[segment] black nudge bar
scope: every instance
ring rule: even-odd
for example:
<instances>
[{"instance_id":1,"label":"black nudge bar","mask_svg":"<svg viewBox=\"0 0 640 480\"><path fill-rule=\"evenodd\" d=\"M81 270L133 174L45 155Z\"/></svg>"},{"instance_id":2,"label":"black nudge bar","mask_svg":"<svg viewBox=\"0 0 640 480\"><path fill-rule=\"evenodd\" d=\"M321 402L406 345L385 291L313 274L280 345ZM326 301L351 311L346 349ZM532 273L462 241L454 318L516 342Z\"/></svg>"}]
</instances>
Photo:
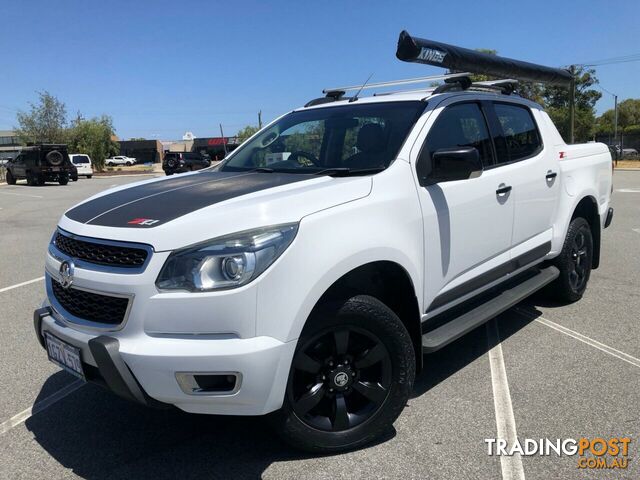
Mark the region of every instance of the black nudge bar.
<instances>
[{"instance_id":1,"label":"black nudge bar","mask_svg":"<svg viewBox=\"0 0 640 480\"><path fill-rule=\"evenodd\" d=\"M530 81L562 86L569 86L573 79L572 75L567 69L553 68L513 59L484 53L435 41L413 37L407 31L402 31L399 38L396 55L398 59L405 61L426 64L450 69L452 71L459 71L490 75L503 78L511 78L524 81Z\"/></svg>"}]
</instances>

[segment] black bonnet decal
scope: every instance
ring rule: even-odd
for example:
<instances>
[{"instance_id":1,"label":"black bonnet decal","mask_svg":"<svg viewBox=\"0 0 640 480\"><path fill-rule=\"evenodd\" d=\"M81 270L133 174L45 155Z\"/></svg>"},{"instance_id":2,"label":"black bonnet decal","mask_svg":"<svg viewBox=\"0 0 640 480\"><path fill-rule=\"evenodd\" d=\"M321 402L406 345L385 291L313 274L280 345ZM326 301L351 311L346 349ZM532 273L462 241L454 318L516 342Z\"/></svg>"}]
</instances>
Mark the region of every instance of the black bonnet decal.
<instances>
[{"instance_id":1,"label":"black bonnet decal","mask_svg":"<svg viewBox=\"0 0 640 480\"><path fill-rule=\"evenodd\" d=\"M99 197L69 210L66 214L69 219L88 224L115 227L146 228L158 226L199 209L236 197L271 188L318 177L310 174L298 174L243 172L223 172L211 171L192 175L178 176L165 180L126 189Z\"/></svg>"}]
</instances>

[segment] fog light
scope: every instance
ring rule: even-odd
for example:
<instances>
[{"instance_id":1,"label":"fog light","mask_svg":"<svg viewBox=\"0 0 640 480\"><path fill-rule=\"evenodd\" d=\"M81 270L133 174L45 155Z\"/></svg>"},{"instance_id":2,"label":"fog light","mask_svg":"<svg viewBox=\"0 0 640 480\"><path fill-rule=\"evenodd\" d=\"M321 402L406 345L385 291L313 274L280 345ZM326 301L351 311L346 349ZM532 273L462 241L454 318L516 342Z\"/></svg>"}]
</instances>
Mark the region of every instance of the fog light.
<instances>
[{"instance_id":1,"label":"fog light","mask_svg":"<svg viewBox=\"0 0 640 480\"><path fill-rule=\"evenodd\" d=\"M178 383L183 392L190 395L230 395L236 393L240 388L242 376L239 372L214 372L210 373L204 372L177 372L175 375Z\"/></svg>"}]
</instances>

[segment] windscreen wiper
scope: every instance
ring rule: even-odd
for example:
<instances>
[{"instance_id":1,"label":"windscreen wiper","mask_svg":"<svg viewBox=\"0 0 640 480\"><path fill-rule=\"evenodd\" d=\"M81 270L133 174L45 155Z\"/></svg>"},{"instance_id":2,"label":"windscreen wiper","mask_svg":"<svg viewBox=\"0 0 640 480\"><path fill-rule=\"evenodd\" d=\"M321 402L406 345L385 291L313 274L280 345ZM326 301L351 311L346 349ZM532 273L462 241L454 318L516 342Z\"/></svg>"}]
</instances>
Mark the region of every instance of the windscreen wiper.
<instances>
[{"instance_id":1,"label":"windscreen wiper","mask_svg":"<svg viewBox=\"0 0 640 480\"><path fill-rule=\"evenodd\" d=\"M346 167L337 167L333 168L329 168L316 172L315 175L325 175L335 177L341 177L370 174L374 173L378 173L386 169L386 167L379 167L359 169L353 169Z\"/></svg>"},{"instance_id":2,"label":"windscreen wiper","mask_svg":"<svg viewBox=\"0 0 640 480\"><path fill-rule=\"evenodd\" d=\"M266 167L259 167L249 171L249 173L257 172L262 173L273 173L274 171L274 169Z\"/></svg>"}]
</instances>

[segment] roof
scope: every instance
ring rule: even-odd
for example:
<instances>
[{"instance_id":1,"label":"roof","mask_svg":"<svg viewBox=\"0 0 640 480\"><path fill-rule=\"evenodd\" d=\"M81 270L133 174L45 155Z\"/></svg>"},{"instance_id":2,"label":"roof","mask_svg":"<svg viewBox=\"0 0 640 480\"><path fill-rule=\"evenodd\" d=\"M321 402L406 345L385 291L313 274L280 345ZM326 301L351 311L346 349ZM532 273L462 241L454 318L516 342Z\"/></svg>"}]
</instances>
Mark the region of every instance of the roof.
<instances>
[{"instance_id":1,"label":"roof","mask_svg":"<svg viewBox=\"0 0 640 480\"><path fill-rule=\"evenodd\" d=\"M323 108L337 107L347 105L379 103L387 102L410 101L428 101L437 100L439 104L440 101L456 96L463 98L474 99L489 99L506 101L525 104L532 108L541 109L540 105L516 95L505 95L498 92L472 90L456 91L441 93L434 93L435 88L430 87L423 90L417 90L402 92L379 93L368 96L359 96L356 102L350 102L349 98L311 106L298 108L295 111Z\"/></svg>"}]
</instances>

